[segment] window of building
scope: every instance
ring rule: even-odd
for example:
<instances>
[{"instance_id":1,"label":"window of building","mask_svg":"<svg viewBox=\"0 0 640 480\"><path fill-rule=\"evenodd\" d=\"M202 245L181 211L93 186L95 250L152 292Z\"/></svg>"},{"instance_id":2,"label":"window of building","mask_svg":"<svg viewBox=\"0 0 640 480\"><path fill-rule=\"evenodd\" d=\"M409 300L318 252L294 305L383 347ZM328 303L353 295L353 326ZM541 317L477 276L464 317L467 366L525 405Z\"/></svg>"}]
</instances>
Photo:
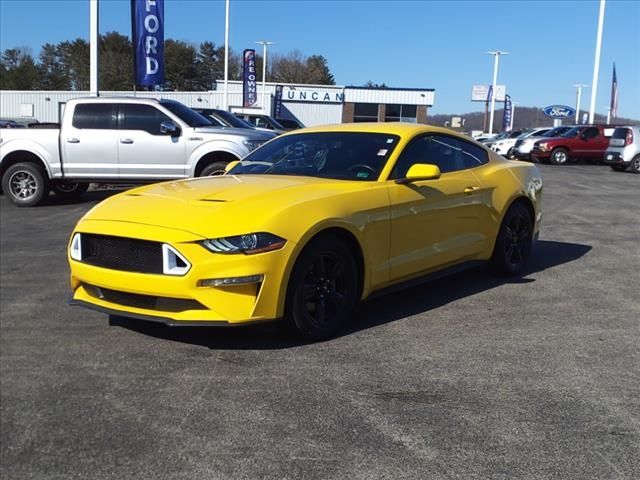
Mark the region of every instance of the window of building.
<instances>
[{"instance_id":1,"label":"window of building","mask_svg":"<svg viewBox=\"0 0 640 480\"><path fill-rule=\"evenodd\" d=\"M115 104L101 103L81 103L76 105L73 113L72 124L74 128L83 129L116 129L116 120L117 110Z\"/></svg>"},{"instance_id":2,"label":"window of building","mask_svg":"<svg viewBox=\"0 0 640 480\"><path fill-rule=\"evenodd\" d=\"M126 130L141 130L153 135L161 135L160 124L165 121L172 121L169 117L153 106L141 104L122 104L120 109L121 117L120 128Z\"/></svg>"},{"instance_id":3,"label":"window of building","mask_svg":"<svg viewBox=\"0 0 640 480\"><path fill-rule=\"evenodd\" d=\"M385 111L385 122L404 122L417 123L417 106L415 105L387 104Z\"/></svg>"},{"instance_id":4,"label":"window of building","mask_svg":"<svg viewBox=\"0 0 640 480\"><path fill-rule=\"evenodd\" d=\"M355 103L354 106L354 122L378 122L378 104L364 103Z\"/></svg>"}]
</instances>

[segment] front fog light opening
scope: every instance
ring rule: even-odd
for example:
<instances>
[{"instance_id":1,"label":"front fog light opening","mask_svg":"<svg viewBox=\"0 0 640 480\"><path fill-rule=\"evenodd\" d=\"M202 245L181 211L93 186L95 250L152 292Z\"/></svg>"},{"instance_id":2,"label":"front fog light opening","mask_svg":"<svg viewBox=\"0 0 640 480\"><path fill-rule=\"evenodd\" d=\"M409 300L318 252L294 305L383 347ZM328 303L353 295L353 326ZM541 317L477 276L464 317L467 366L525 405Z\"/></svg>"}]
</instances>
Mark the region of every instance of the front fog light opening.
<instances>
[{"instance_id":1,"label":"front fog light opening","mask_svg":"<svg viewBox=\"0 0 640 480\"><path fill-rule=\"evenodd\" d=\"M81 235L78 233L76 233L73 238L71 243L70 250L70 256L73 260L80 261L82 260L82 256Z\"/></svg>"},{"instance_id":2,"label":"front fog light opening","mask_svg":"<svg viewBox=\"0 0 640 480\"><path fill-rule=\"evenodd\" d=\"M180 276L185 274L189 271L191 264L179 252L169 245L163 243L162 247L163 267L163 273L169 275L175 275Z\"/></svg>"},{"instance_id":3,"label":"front fog light opening","mask_svg":"<svg viewBox=\"0 0 640 480\"><path fill-rule=\"evenodd\" d=\"M218 278L210 279L202 279L198 281L198 286L205 287L212 287L231 286L252 284L261 283L264 279L264 275L260 274L245 276L237 277Z\"/></svg>"}]
</instances>

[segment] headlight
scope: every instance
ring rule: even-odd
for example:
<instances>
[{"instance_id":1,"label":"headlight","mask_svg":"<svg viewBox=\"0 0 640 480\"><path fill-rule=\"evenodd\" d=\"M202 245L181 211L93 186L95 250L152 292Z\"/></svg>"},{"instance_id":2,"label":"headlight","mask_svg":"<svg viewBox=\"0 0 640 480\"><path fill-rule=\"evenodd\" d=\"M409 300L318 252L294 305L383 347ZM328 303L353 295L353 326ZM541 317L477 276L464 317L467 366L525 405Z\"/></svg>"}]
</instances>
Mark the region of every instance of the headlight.
<instances>
[{"instance_id":1,"label":"headlight","mask_svg":"<svg viewBox=\"0 0 640 480\"><path fill-rule=\"evenodd\" d=\"M216 253L239 253L252 254L266 252L282 248L285 244L286 240L273 234L264 232L254 233L206 240L202 242L202 245L209 250Z\"/></svg>"},{"instance_id":2,"label":"headlight","mask_svg":"<svg viewBox=\"0 0 640 480\"><path fill-rule=\"evenodd\" d=\"M250 150L248 151L253 151L264 143L264 141L260 140L245 140L247 139L243 140L243 144Z\"/></svg>"},{"instance_id":3,"label":"headlight","mask_svg":"<svg viewBox=\"0 0 640 480\"><path fill-rule=\"evenodd\" d=\"M546 150L548 146L549 145L545 142L541 142L543 143L538 143L538 147L542 150Z\"/></svg>"}]
</instances>

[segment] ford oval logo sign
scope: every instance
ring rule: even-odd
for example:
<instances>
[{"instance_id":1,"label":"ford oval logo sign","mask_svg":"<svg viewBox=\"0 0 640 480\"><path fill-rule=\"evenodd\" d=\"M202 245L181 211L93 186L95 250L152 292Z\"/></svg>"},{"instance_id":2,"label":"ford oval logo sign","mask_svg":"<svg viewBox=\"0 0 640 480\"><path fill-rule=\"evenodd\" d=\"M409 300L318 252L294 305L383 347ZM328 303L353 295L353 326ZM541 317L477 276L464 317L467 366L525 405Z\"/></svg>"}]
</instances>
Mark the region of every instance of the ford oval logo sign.
<instances>
[{"instance_id":1,"label":"ford oval logo sign","mask_svg":"<svg viewBox=\"0 0 640 480\"><path fill-rule=\"evenodd\" d=\"M561 119L570 118L574 116L576 112L575 109L569 106L557 105L552 105L544 108L543 113L547 116L554 119Z\"/></svg>"}]
</instances>

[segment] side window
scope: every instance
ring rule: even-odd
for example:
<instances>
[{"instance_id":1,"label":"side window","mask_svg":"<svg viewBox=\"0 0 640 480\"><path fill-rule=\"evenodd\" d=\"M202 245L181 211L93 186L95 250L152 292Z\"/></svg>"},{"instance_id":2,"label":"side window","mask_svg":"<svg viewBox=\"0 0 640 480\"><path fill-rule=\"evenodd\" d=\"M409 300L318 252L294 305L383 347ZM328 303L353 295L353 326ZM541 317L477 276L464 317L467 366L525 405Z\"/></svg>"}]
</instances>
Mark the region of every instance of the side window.
<instances>
[{"instance_id":1,"label":"side window","mask_svg":"<svg viewBox=\"0 0 640 480\"><path fill-rule=\"evenodd\" d=\"M138 130L145 131L152 135L161 135L160 124L164 121L171 121L170 118L153 106L140 104L121 104L120 109L120 121L119 125L120 129L129 130Z\"/></svg>"},{"instance_id":2,"label":"side window","mask_svg":"<svg viewBox=\"0 0 640 480\"><path fill-rule=\"evenodd\" d=\"M589 139L596 138L599 136L599 129L594 127L590 127L585 130L584 134L585 138Z\"/></svg>"},{"instance_id":3,"label":"side window","mask_svg":"<svg viewBox=\"0 0 640 480\"><path fill-rule=\"evenodd\" d=\"M254 120L255 125L260 128L268 128L272 129L272 128L264 119L260 117L256 117Z\"/></svg>"},{"instance_id":4,"label":"side window","mask_svg":"<svg viewBox=\"0 0 640 480\"><path fill-rule=\"evenodd\" d=\"M104 103L80 103L75 106L72 121L72 127L79 129L116 129L116 105Z\"/></svg>"},{"instance_id":5,"label":"side window","mask_svg":"<svg viewBox=\"0 0 640 480\"><path fill-rule=\"evenodd\" d=\"M395 166L390 178L404 178L411 166L417 163L433 164L438 166L443 174L444 173L476 167L488 162L488 157L486 151L480 147L447 135L427 135L414 139L401 154Z\"/></svg>"},{"instance_id":6,"label":"side window","mask_svg":"<svg viewBox=\"0 0 640 480\"><path fill-rule=\"evenodd\" d=\"M487 152L483 148L479 146L462 140L458 140L461 150L463 157L464 168L472 168L488 163L488 156Z\"/></svg>"}]
</instances>

